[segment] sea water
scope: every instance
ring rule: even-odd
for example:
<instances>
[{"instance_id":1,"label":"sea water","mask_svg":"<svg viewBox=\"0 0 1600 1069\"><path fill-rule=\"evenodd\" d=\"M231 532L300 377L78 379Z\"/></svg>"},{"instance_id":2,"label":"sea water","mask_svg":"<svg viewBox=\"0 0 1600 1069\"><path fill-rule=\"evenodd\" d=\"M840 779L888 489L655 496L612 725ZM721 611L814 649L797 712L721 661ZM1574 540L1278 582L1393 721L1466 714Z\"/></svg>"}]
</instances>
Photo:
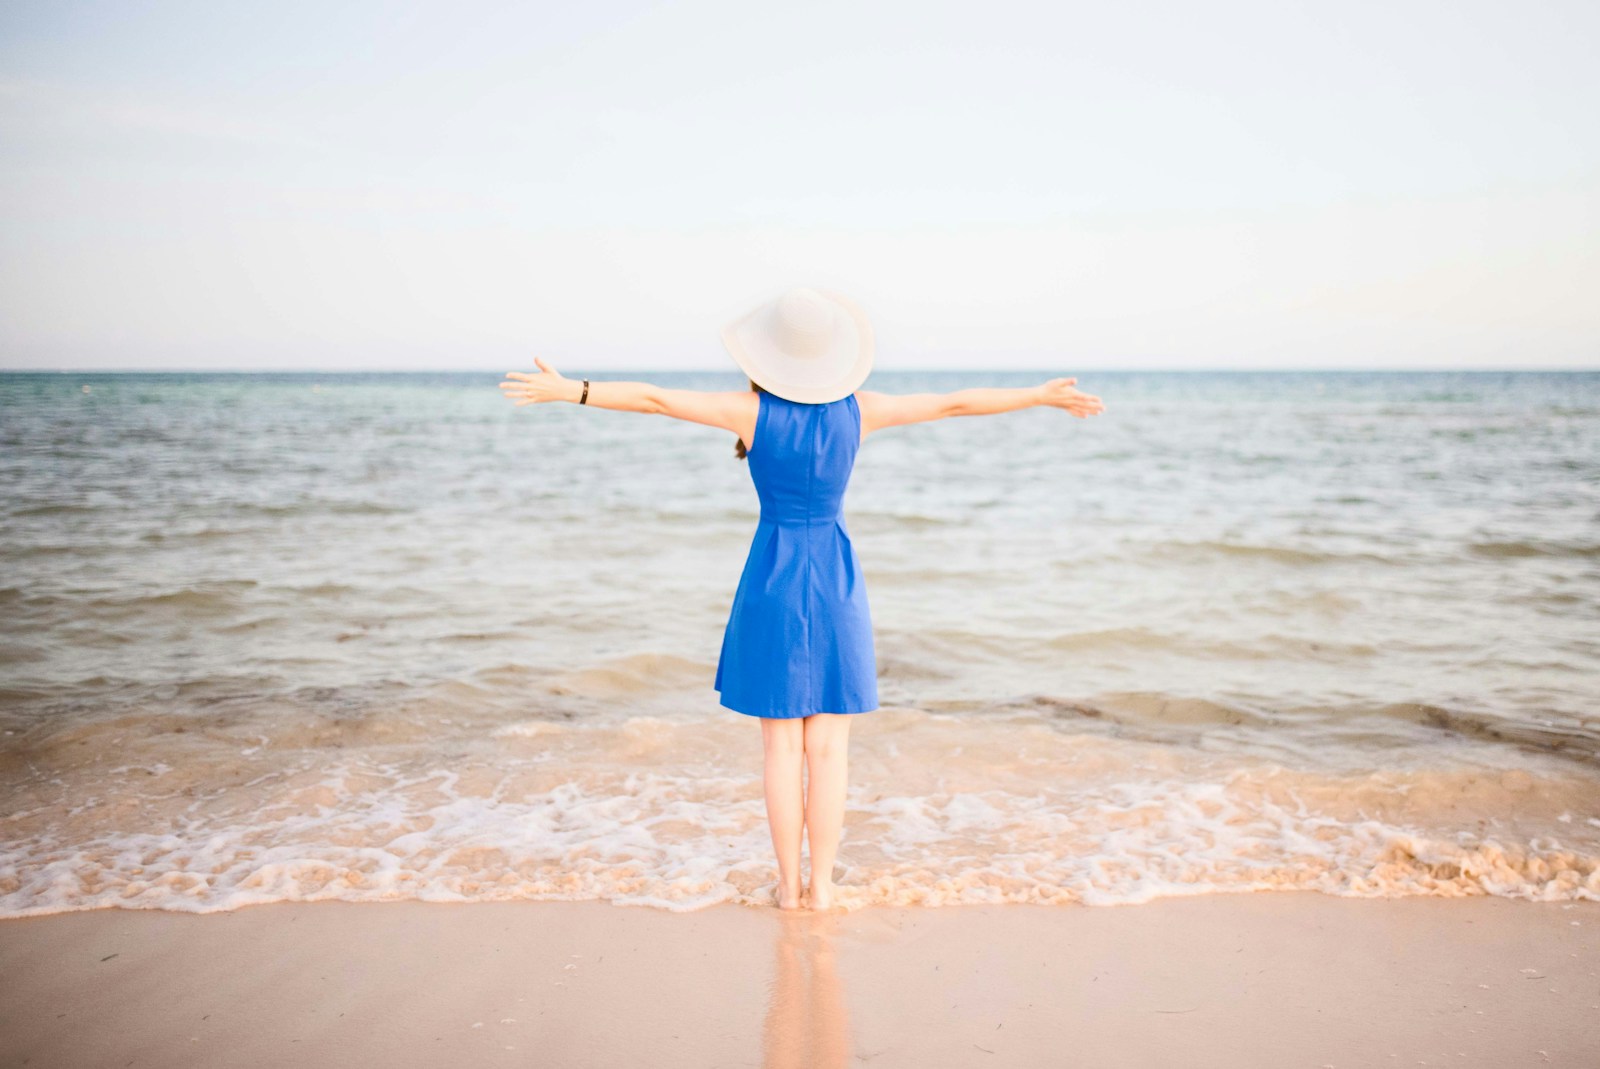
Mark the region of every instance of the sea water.
<instances>
[{"instance_id":1,"label":"sea water","mask_svg":"<svg viewBox=\"0 0 1600 1069\"><path fill-rule=\"evenodd\" d=\"M117 906L206 912L281 900L599 899L685 911L720 902L770 904L777 874L762 801L760 723L719 706L711 684L723 628L756 520L758 500L730 433L664 418L557 404L514 407L499 394L499 372L430 374L0 374L0 916ZM873 607L882 709L852 719L847 813L835 876L842 904L1134 903L1165 895L1299 888L1356 896L1487 894L1552 901L1600 896L1600 373L1115 372L1071 371L1109 410L1087 421L1048 408L883 430L863 444L844 509ZM895 393L1028 385L1060 372L881 372L867 385ZM695 389L745 389L737 373L583 372Z\"/></svg>"}]
</instances>

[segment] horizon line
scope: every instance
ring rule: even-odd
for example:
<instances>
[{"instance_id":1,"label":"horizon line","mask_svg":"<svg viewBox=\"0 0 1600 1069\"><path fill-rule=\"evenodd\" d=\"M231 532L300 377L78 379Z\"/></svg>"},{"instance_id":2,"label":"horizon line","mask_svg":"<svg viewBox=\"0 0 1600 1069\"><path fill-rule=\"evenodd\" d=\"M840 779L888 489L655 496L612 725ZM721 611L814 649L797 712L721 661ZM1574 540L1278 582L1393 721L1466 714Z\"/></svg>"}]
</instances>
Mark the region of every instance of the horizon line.
<instances>
[{"instance_id":1,"label":"horizon line","mask_svg":"<svg viewBox=\"0 0 1600 1069\"><path fill-rule=\"evenodd\" d=\"M1274 367L1247 365L1220 365L1187 367L1122 365L1113 367L1082 366L1071 371L1070 375L1108 373L1221 373L1437 373L1600 372L1600 365L1551 365L1509 366L1493 365L1455 366L1423 365L1397 366L1306 366ZM0 374L449 374L503 375L507 372L489 367L370 367L348 366L284 367L222 367L155 365L130 367L0 367ZM727 374L733 377L746 377L736 368L710 367L601 367L580 375L562 372L563 378L592 377L597 374ZM971 367L925 366L874 369L873 374L985 373L1016 374L1031 372L1049 374L1050 369L1038 367Z\"/></svg>"}]
</instances>

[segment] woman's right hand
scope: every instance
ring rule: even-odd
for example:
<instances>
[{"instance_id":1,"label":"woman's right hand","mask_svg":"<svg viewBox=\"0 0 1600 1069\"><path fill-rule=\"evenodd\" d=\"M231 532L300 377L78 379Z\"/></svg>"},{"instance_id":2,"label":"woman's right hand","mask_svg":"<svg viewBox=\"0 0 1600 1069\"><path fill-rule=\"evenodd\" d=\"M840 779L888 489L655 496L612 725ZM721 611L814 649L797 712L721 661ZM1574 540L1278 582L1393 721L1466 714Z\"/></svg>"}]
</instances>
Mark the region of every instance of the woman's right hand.
<instances>
[{"instance_id":1,"label":"woman's right hand","mask_svg":"<svg viewBox=\"0 0 1600 1069\"><path fill-rule=\"evenodd\" d=\"M535 364L540 368L540 373L507 372L506 379L499 384L504 396L514 401L519 406L529 404L567 399L571 381L560 375L558 371L541 359L535 357Z\"/></svg>"},{"instance_id":2,"label":"woman's right hand","mask_svg":"<svg viewBox=\"0 0 1600 1069\"><path fill-rule=\"evenodd\" d=\"M1066 410L1071 414L1082 418L1104 412L1104 404L1098 396L1087 394L1075 389L1076 378L1059 378L1050 380L1039 387L1041 403Z\"/></svg>"}]
</instances>

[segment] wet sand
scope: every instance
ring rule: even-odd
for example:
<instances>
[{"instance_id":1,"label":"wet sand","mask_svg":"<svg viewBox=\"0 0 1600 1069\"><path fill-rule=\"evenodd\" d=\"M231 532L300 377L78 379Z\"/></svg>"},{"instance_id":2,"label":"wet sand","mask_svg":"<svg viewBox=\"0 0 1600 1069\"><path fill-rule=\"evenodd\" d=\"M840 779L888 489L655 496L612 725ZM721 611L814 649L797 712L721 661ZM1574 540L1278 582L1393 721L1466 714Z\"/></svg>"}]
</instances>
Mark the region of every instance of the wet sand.
<instances>
[{"instance_id":1,"label":"wet sand","mask_svg":"<svg viewBox=\"0 0 1600 1069\"><path fill-rule=\"evenodd\" d=\"M1531 903L1492 898L1352 899L1300 892L1197 896L1123 907L982 906L866 909L848 914L796 914L732 905L683 914L597 902L278 904L205 915L112 909L0 921L0 1065L9 1066L498 1066L1097 1066L1588 1066L1600 1063L1600 903Z\"/></svg>"}]
</instances>

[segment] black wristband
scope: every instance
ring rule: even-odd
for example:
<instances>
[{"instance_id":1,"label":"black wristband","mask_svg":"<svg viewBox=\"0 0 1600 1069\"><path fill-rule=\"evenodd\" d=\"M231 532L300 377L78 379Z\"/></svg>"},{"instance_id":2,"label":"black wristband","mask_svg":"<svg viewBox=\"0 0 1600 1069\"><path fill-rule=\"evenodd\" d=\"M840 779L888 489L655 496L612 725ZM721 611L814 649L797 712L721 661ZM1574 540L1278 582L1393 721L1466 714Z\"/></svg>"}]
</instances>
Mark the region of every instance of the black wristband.
<instances>
[{"instance_id":1,"label":"black wristband","mask_svg":"<svg viewBox=\"0 0 1600 1069\"><path fill-rule=\"evenodd\" d=\"M579 403L580 404L585 404L589 390L589 380L585 379L583 382L583 388Z\"/></svg>"}]
</instances>

